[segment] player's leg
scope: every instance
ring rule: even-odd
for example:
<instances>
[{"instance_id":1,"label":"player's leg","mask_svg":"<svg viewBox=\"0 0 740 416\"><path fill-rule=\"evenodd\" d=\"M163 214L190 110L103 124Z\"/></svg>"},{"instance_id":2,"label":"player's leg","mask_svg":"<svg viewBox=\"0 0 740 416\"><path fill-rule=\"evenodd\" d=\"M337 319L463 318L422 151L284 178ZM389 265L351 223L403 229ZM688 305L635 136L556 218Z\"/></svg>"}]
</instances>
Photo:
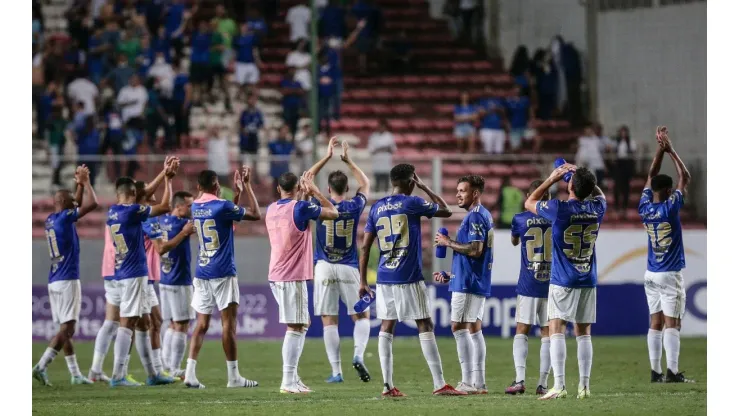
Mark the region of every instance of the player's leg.
<instances>
[{"instance_id":1,"label":"player's leg","mask_svg":"<svg viewBox=\"0 0 740 416\"><path fill-rule=\"evenodd\" d=\"M186 387L193 388L205 388L205 385L199 382L196 376L196 369L198 356L210 324L211 315L214 309L216 302L209 279L207 280L196 278L193 281L193 288L192 307L196 314L196 324L191 336L189 354L186 366L184 383Z\"/></svg>"},{"instance_id":2,"label":"player's leg","mask_svg":"<svg viewBox=\"0 0 740 416\"><path fill-rule=\"evenodd\" d=\"M322 315L321 317L323 328L323 338L327 357L331 366L332 372L331 376L325 380L328 383L337 383L343 381L341 364L340 343L340 339L338 329L338 315Z\"/></svg>"},{"instance_id":3,"label":"player's leg","mask_svg":"<svg viewBox=\"0 0 740 416\"><path fill-rule=\"evenodd\" d=\"M170 327L172 331L172 335L169 348L170 353L168 365L173 372L173 376L184 379L185 371L180 369L181 364L186 350L187 342L187 336L191 320L195 319L196 316L191 304L193 297L193 287L189 285L174 287L167 305L168 316L171 320Z\"/></svg>"},{"instance_id":4,"label":"player's leg","mask_svg":"<svg viewBox=\"0 0 740 416\"><path fill-rule=\"evenodd\" d=\"M161 310L159 305L152 305L150 314L151 324L149 331L152 351L152 359L155 370L158 374L163 372L164 368L162 357L162 347L161 328L163 320L161 314Z\"/></svg>"},{"instance_id":5,"label":"player's leg","mask_svg":"<svg viewBox=\"0 0 740 416\"><path fill-rule=\"evenodd\" d=\"M69 321L63 325L66 326L65 330L68 334L67 340L63 347L65 355L65 360L71 376L71 384L75 385L80 384L93 384L93 381L89 380L88 378L84 377L80 370L74 349L73 340L74 332L75 334L76 321Z\"/></svg>"},{"instance_id":6,"label":"player's leg","mask_svg":"<svg viewBox=\"0 0 740 416\"><path fill-rule=\"evenodd\" d=\"M464 293L453 292L451 302L451 328L456 344L459 361L461 368L462 380L456 388L470 393L478 391L473 386L472 371L473 341L470 333L471 323L469 317L469 310L474 307L470 303L472 295Z\"/></svg>"},{"instance_id":7,"label":"player's leg","mask_svg":"<svg viewBox=\"0 0 740 416\"><path fill-rule=\"evenodd\" d=\"M470 329L473 348L472 371L472 378L474 387L477 389L477 394L487 394L488 392L485 379L486 359L487 350L486 345L482 330L483 304L475 323L472 324Z\"/></svg>"},{"instance_id":8,"label":"player's leg","mask_svg":"<svg viewBox=\"0 0 740 416\"><path fill-rule=\"evenodd\" d=\"M120 288L117 282L113 280L104 280L106 304L105 315L105 319L96 336L92 364L88 376L89 380L96 381L109 382L110 380L103 371L103 364L111 343L116 335L120 324L119 305L120 307Z\"/></svg>"},{"instance_id":9,"label":"player's leg","mask_svg":"<svg viewBox=\"0 0 740 416\"><path fill-rule=\"evenodd\" d=\"M283 374L280 389L280 393L309 393L313 391L303 383L298 375L298 366L305 342L306 331L310 323L310 317L308 313L308 298L306 282L300 281L296 282L271 282L270 286L279 308L279 322L287 325L282 348Z\"/></svg>"},{"instance_id":10,"label":"player's leg","mask_svg":"<svg viewBox=\"0 0 740 416\"><path fill-rule=\"evenodd\" d=\"M369 308L362 312L358 313L354 313L354 306L359 300L360 277L358 269L347 265L337 265L338 273L340 277L340 296L346 307L354 323L353 335L354 347L354 351L352 365L359 377L364 382L369 382L371 377L367 368L364 363L364 355L369 338L370 332Z\"/></svg>"},{"instance_id":11,"label":"player's leg","mask_svg":"<svg viewBox=\"0 0 740 416\"><path fill-rule=\"evenodd\" d=\"M152 324L151 313L145 313L137 322L135 329L134 345L147 375L147 381L154 378L159 374L154 366L152 344L149 331L150 331Z\"/></svg>"},{"instance_id":12,"label":"player's leg","mask_svg":"<svg viewBox=\"0 0 740 416\"><path fill-rule=\"evenodd\" d=\"M331 367L332 375L325 380L328 383L343 382L341 366L340 343L340 339L338 330L339 292L340 280L336 272L336 268L331 264L322 260L317 262L315 268L313 301L314 309L314 315L321 316L323 328L323 338L327 357Z\"/></svg>"},{"instance_id":13,"label":"player's leg","mask_svg":"<svg viewBox=\"0 0 740 416\"><path fill-rule=\"evenodd\" d=\"M664 319L660 290L655 280L658 274L646 271L645 276L644 287L650 315L650 328L648 329L647 340L649 357L651 368L651 382L662 382L666 379L663 374L661 360L662 362Z\"/></svg>"},{"instance_id":14,"label":"player's leg","mask_svg":"<svg viewBox=\"0 0 740 416\"><path fill-rule=\"evenodd\" d=\"M259 384L255 381L246 379L240 375L238 364L238 359L236 337L237 321L237 314L240 297L238 282L237 278L235 276L219 279L214 279L210 281L216 302L216 305L221 312L222 334L222 344L226 359L228 383L227 381L227 387L255 387Z\"/></svg>"},{"instance_id":15,"label":"player's leg","mask_svg":"<svg viewBox=\"0 0 740 416\"><path fill-rule=\"evenodd\" d=\"M579 297L577 304L575 319L575 331L577 343L577 355L579 370L579 376L578 399L590 398L590 378L593 359L593 349L591 337L591 326L596 320L596 288L573 289L573 293L578 293Z\"/></svg>"},{"instance_id":16,"label":"player's leg","mask_svg":"<svg viewBox=\"0 0 740 416\"><path fill-rule=\"evenodd\" d=\"M664 281L661 290L661 302L663 311L665 326L663 340L663 344L665 349L667 369L666 373L665 382L672 383L692 383L695 381L685 377L683 373L679 371L680 337L681 321L685 312L686 296L682 276L680 272L668 272L663 273Z\"/></svg>"},{"instance_id":17,"label":"player's leg","mask_svg":"<svg viewBox=\"0 0 740 416\"><path fill-rule=\"evenodd\" d=\"M171 356L172 352L171 347L173 342L172 338L174 331L174 322L172 319L172 307L170 304L174 301L175 295L172 291L177 289L175 288L170 288L165 285L159 284L160 289L161 305L162 327L167 322L167 327L165 331L161 346L161 351L163 371L170 373L173 371L170 364L172 360Z\"/></svg>"},{"instance_id":18,"label":"player's leg","mask_svg":"<svg viewBox=\"0 0 740 416\"><path fill-rule=\"evenodd\" d=\"M510 394L525 393L526 363L528 352L528 335L532 326L536 321L536 299L532 297L517 295L516 322L517 323L513 342L513 357L515 368L515 379L510 386L505 389L505 393Z\"/></svg>"},{"instance_id":19,"label":"player's leg","mask_svg":"<svg viewBox=\"0 0 740 416\"><path fill-rule=\"evenodd\" d=\"M383 397L402 397L406 395L402 393L395 387L393 380L393 353L392 348L395 326L398 319L398 315L396 305L396 299L394 298L393 285L377 284L375 293L376 301L376 310L377 318L381 320L381 324L378 336L378 352L383 380Z\"/></svg>"},{"instance_id":20,"label":"player's leg","mask_svg":"<svg viewBox=\"0 0 740 416\"><path fill-rule=\"evenodd\" d=\"M539 373L540 375L536 392L536 394L541 395L546 393L548 389L548 380L551 366L550 349L550 338L548 322L545 320L541 325L540 365Z\"/></svg>"},{"instance_id":21,"label":"player's leg","mask_svg":"<svg viewBox=\"0 0 740 416\"><path fill-rule=\"evenodd\" d=\"M565 365L567 353L566 347L565 336L566 325L568 321L574 321L576 306L576 290L567 290L563 287L550 284L549 288L548 303L548 324L550 335L550 357L554 378L554 386L544 395L539 399L544 400L563 398L567 397L567 392L565 386Z\"/></svg>"}]
</instances>

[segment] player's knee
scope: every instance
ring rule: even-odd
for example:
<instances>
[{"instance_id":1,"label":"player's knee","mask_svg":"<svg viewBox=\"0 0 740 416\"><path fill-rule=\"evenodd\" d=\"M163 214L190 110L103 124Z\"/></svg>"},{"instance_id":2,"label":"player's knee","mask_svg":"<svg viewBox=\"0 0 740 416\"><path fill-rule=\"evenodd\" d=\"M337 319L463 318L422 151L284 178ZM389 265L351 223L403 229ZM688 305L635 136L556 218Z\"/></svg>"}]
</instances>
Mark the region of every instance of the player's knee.
<instances>
[{"instance_id":1,"label":"player's knee","mask_svg":"<svg viewBox=\"0 0 740 416\"><path fill-rule=\"evenodd\" d=\"M175 331L180 332L187 333L189 328L189 321L182 321L180 322L171 322L170 327L172 329Z\"/></svg>"},{"instance_id":2,"label":"player's knee","mask_svg":"<svg viewBox=\"0 0 740 416\"><path fill-rule=\"evenodd\" d=\"M516 334L519 335L528 335L531 329L531 325L522 323L517 323L516 330Z\"/></svg>"},{"instance_id":3,"label":"player's knee","mask_svg":"<svg viewBox=\"0 0 740 416\"><path fill-rule=\"evenodd\" d=\"M67 322L61 325L60 327L60 331L64 336L64 337L68 339L72 338L75 332L75 321L70 321L72 322Z\"/></svg>"},{"instance_id":4,"label":"player's knee","mask_svg":"<svg viewBox=\"0 0 740 416\"><path fill-rule=\"evenodd\" d=\"M467 324L458 322L451 321L451 329L453 333L458 331L461 330L467 329Z\"/></svg>"},{"instance_id":5,"label":"player's knee","mask_svg":"<svg viewBox=\"0 0 740 416\"><path fill-rule=\"evenodd\" d=\"M417 327L420 333L427 332L433 332L434 330L434 325L430 318L426 318L426 319L417 320Z\"/></svg>"},{"instance_id":6,"label":"player's knee","mask_svg":"<svg viewBox=\"0 0 740 416\"><path fill-rule=\"evenodd\" d=\"M144 315L144 316L136 321L136 329L142 331L148 331L151 327L151 320L149 316L150 315Z\"/></svg>"}]
</instances>

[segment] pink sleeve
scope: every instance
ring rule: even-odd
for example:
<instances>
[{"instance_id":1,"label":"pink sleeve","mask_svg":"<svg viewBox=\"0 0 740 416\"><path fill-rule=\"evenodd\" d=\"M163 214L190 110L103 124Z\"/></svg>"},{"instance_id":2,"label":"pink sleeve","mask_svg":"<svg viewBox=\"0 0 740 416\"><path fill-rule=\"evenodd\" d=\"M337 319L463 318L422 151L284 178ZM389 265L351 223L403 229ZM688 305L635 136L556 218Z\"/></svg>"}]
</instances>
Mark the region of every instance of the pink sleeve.
<instances>
[{"instance_id":1,"label":"pink sleeve","mask_svg":"<svg viewBox=\"0 0 740 416\"><path fill-rule=\"evenodd\" d=\"M145 248L147 260L147 265L149 273L149 281L160 281L160 257L155 248L151 240L147 237L145 237Z\"/></svg>"},{"instance_id":2,"label":"pink sleeve","mask_svg":"<svg viewBox=\"0 0 740 416\"><path fill-rule=\"evenodd\" d=\"M115 250L112 241L111 236L106 227L104 234L104 239L105 239L101 271L102 277L109 277L114 275L115 265Z\"/></svg>"}]
</instances>

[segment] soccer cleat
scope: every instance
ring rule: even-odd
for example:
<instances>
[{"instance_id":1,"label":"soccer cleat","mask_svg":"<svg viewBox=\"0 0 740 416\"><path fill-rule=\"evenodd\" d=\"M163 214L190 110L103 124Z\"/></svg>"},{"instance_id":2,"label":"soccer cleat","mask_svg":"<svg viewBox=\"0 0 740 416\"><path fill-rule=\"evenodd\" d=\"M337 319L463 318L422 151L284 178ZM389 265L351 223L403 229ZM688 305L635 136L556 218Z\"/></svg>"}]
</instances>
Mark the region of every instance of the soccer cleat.
<instances>
[{"instance_id":1,"label":"soccer cleat","mask_svg":"<svg viewBox=\"0 0 740 416\"><path fill-rule=\"evenodd\" d=\"M184 384L186 388L199 389L204 389L207 387L206 386L198 381L193 382L185 381Z\"/></svg>"},{"instance_id":2,"label":"soccer cleat","mask_svg":"<svg viewBox=\"0 0 740 416\"><path fill-rule=\"evenodd\" d=\"M309 393L306 391L302 391L296 383L293 384L288 386L281 386L280 389L280 393L285 394L305 394Z\"/></svg>"},{"instance_id":3,"label":"soccer cleat","mask_svg":"<svg viewBox=\"0 0 740 416\"><path fill-rule=\"evenodd\" d=\"M525 387L524 381L523 380L518 382L516 381L512 382L510 386L505 389L505 393L508 394L512 395L521 394L525 393L526 388Z\"/></svg>"},{"instance_id":4,"label":"soccer cleat","mask_svg":"<svg viewBox=\"0 0 740 416\"><path fill-rule=\"evenodd\" d=\"M564 387L560 389L554 388L552 388L546 393L541 397L537 400L540 400L563 399L567 397L567 392Z\"/></svg>"},{"instance_id":5,"label":"soccer cleat","mask_svg":"<svg viewBox=\"0 0 740 416\"><path fill-rule=\"evenodd\" d=\"M478 394L478 389L477 389L471 385L460 381L456 387L456 390L468 394Z\"/></svg>"},{"instance_id":6,"label":"soccer cleat","mask_svg":"<svg viewBox=\"0 0 740 416\"><path fill-rule=\"evenodd\" d=\"M487 384L483 384L482 386L477 388L477 392L474 394L488 394Z\"/></svg>"},{"instance_id":7,"label":"soccer cleat","mask_svg":"<svg viewBox=\"0 0 740 416\"><path fill-rule=\"evenodd\" d=\"M447 384L442 387L438 389L433 392L433 395L442 396L456 396L467 395L467 393L460 391L457 390L450 385L448 384Z\"/></svg>"},{"instance_id":8,"label":"soccer cleat","mask_svg":"<svg viewBox=\"0 0 740 416\"><path fill-rule=\"evenodd\" d=\"M229 381L227 384L227 388L240 388L244 387L249 388L258 387L259 383L256 381L250 380L243 377L240 377L240 379L235 381Z\"/></svg>"},{"instance_id":9,"label":"soccer cleat","mask_svg":"<svg viewBox=\"0 0 740 416\"><path fill-rule=\"evenodd\" d=\"M678 372L680 373L674 374L669 368L665 377L665 383L695 383L695 380L689 379L685 377L683 372Z\"/></svg>"},{"instance_id":10,"label":"soccer cleat","mask_svg":"<svg viewBox=\"0 0 740 416\"><path fill-rule=\"evenodd\" d=\"M128 373L125 377L126 381L131 384L138 386L142 386L144 384L140 382L139 382L133 378L133 376L129 374Z\"/></svg>"},{"instance_id":11,"label":"soccer cleat","mask_svg":"<svg viewBox=\"0 0 740 416\"><path fill-rule=\"evenodd\" d=\"M179 370L174 370L172 373L172 377L180 380L183 381L185 380L185 370L177 369Z\"/></svg>"},{"instance_id":12,"label":"soccer cleat","mask_svg":"<svg viewBox=\"0 0 740 416\"><path fill-rule=\"evenodd\" d=\"M334 375L329 377L324 381L327 383L341 383L345 380L343 380L343 376L340 374L336 375Z\"/></svg>"},{"instance_id":13,"label":"soccer cleat","mask_svg":"<svg viewBox=\"0 0 740 416\"><path fill-rule=\"evenodd\" d=\"M33 367L33 373L32 371L33 378L39 381L42 385L47 386L51 386L53 385L49 382L47 373L45 369L41 370L38 366L38 365Z\"/></svg>"},{"instance_id":14,"label":"soccer cleat","mask_svg":"<svg viewBox=\"0 0 740 416\"><path fill-rule=\"evenodd\" d=\"M665 382L665 378L664 374L655 372L654 370L651 370L651 383L661 383Z\"/></svg>"},{"instance_id":15,"label":"soccer cleat","mask_svg":"<svg viewBox=\"0 0 740 416\"><path fill-rule=\"evenodd\" d=\"M589 387L585 386L579 386L577 397L577 399L586 399L591 397L590 395L590 391Z\"/></svg>"},{"instance_id":16,"label":"soccer cleat","mask_svg":"<svg viewBox=\"0 0 740 416\"><path fill-rule=\"evenodd\" d=\"M136 387L141 386L141 383L135 382L130 381L128 377L124 377L126 378L116 379L111 379L109 383L111 388L112 387Z\"/></svg>"},{"instance_id":17,"label":"soccer cleat","mask_svg":"<svg viewBox=\"0 0 740 416\"><path fill-rule=\"evenodd\" d=\"M296 384L298 388L301 393L312 393L313 391L312 389L302 382L303 381L299 378L296 382Z\"/></svg>"},{"instance_id":18,"label":"soccer cleat","mask_svg":"<svg viewBox=\"0 0 740 416\"><path fill-rule=\"evenodd\" d=\"M546 386L538 385L536 392L537 395L543 395L547 393L547 388Z\"/></svg>"},{"instance_id":19,"label":"soccer cleat","mask_svg":"<svg viewBox=\"0 0 740 416\"><path fill-rule=\"evenodd\" d=\"M148 377L146 381L146 385L150 386L161 385L165 385L174 383L174 378L165 376L161 373L160 373L153 376Z\"/></svg>"},{"instance_id":20,"label":"soccer cleat","mask_svg":"<svg viewBox=\"0 0 740 416\"><path fill-rule=\"evenodd\" d=\"M360 357L354 357L352 365L355 370L356 370L358 375L363 382L368 382L372 379L363 361L358 358Z\"/></svg>"},{"instance_id":21,"label":"soccer cleat","mask_svg":"<svg viewBox=\"0 0 740 416\"><path fill-rule=\"evenodd\" d=\"M388 384L384 384L384 390L381 396L383 398L389 397L392 398L406 397L406 395L398 390L396 387L390 388Z\"/></svg>"},{"instance_id":22,"label":"soccer cleat","mask_svg":"<svg viewBox=\"0 0 740 416\"><path fill-rule=\"evenodd\" d=\"M94 382L85 377L81 375L77 376L72 376L71 379L71 384L74 385L85 385L94 384Z\"/></svg>"},{"instance_id":23,"label":"soccer cleat","mask_svg":"<svg viewBox=\"0 0 740 416\"><path fill-rule=\"evenodd\" d=\"M104 373L103 372L99 373L95 373L91 371L90 371L87 378L91 381L94 382L99 382L108 383L110 382L110 378Z\"/></svg>"}]
</instances>

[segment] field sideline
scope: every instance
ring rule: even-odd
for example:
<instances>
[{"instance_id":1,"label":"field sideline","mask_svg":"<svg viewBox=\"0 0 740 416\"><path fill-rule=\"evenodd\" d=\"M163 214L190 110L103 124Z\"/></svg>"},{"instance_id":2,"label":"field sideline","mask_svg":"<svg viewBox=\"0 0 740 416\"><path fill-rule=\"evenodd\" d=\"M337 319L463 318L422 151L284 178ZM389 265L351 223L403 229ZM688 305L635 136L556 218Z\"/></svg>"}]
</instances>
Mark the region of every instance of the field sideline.
<instances>
[{"instance_id":1,"label":"field sideline","mask_svg":"<svg viewBox=\"0 0 740 416\"><path fill-rule=\"evenodd\" d=\"M185 389L180 382L171 386L112 389L105 385L71 386L63 355L58 356L48 370L53 387L43 387L31 378L31 369L46 347L46 343L33 342L33 361L28 368L28 380L33 383L32 396L33 412L37 414L72 415L96 414L155 415L166 414L189 415L273 414L295 412L305 415L362 414L373 412L389 414L419 415L457 412L457 416L472 414L551 414L589 415L607 413L614 415L655 414L688 415L707 414L707 347L706 338L686 338L681 341L681 368L696 384L651 384L645 337L595 337L590 400L580 401L576 399L578 376L575 339L569 337L566 380L569 397L565 400L541 402L535 400L539 361L539 340L530 336L527 372L527 394L515 397L505 396L502 391L514 378L511 339L489 338L487 342L487 381L490 394L486 396L456 397L433 397L431 376L422 355L418 338L396 338L393 343L395 371L393 377L397 387L410 397L393 400L381 400L382 380L377 353L377 339L371 337L366 362L373 378L369 383L361 383L351 366L352 338L342 338L342 354L345 383L330 386L323 381L330 372L322 339L308 339L299 366L299 375L315 392L306 396L283 395L278 393L281 376L281 341L239 342L239 362L242 376L260 381L257 389L226 389L226 362L219 341L204 342L198 367L198 377L208 388L204 390ZM446 380L454 386L461 379L454 338L438 338ZM77 356L82 371L86 375L92 359L93 343L77 343ZM130 367L138 381L144 381L143 369L134 350ZM112 347L104 365L108 375L112 366Z\"/></svg>"}]
</instances>

